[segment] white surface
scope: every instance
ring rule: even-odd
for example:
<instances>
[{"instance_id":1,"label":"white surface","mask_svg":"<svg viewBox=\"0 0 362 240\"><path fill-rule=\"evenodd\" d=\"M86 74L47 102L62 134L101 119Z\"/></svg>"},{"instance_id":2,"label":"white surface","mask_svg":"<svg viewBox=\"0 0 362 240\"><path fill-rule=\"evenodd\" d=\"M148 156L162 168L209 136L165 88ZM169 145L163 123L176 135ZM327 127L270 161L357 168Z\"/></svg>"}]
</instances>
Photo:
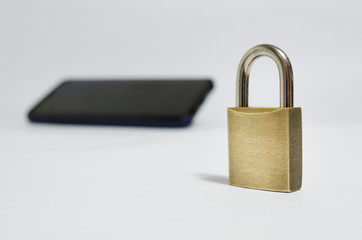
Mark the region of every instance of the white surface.
<instances>
[{"instance_id":1,"label":"white surface","mask_svg":"<svg viewBox=\"0 0 362 240\"><path fill-rule=\"evenodd\" d=\"M23 125L2 131L0 173L0 239L7 239L359 239L362 235L361 225L362 202L360 137L362 133L362 127L308 127L304 129L304 183L301 191L289 194L260 191L228 186L226 129L198 122L190 129L144 129L136 128Z\"/></svg>"},{"instance_id":2,"label":"white surface","mask_svg":"<svg viewBox=\"0 0 362 240\"><path fill-rule=\"evenodd\" d=\"M361 65L362 47L361 42L362 2L358 1L208 1L204 0L164 1L82 1L78 0L46 1L41 0L25 1L2 0L0 4L0 113L0 239L225 239L361 239L362 193L360 139L362 132ZM303 107L304 177L302 191L286 194L245 189L228 186L226 118L226 107L234 105L235 79L238 61L249 48L260 43L272 43L284 49L293 63L295 82L295 106ZM26 113L32 105L64 78L69 76L90 77L106 77L209 76L214 78L215 89L199 112L192 128L176 129L34 125L26 122ZM278 75L274 63L268 59L259 59L253 67L251 80L251 105L278 106Z\"/></svg>"}]
</instances>

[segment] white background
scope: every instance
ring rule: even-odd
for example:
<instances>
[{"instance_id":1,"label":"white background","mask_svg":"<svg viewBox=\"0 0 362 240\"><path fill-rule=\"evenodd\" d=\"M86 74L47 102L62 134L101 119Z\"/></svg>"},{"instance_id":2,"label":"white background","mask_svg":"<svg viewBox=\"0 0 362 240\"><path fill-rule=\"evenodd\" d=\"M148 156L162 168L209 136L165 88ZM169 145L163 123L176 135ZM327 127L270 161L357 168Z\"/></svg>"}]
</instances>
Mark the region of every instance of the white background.
<instances>
[{"instance_id":1,"label":"white background","mask_svg":"<svg viewBox=\"0 0 362 240\"><path fill-rule=\"evenodd\" d=\"M358 239L362 237L361 221L362 209L361 153L362 115L361 81L362 31L362 1L208 1L204 0L164 1L126 1L96 0L31 1L1 0L0 6L0 239ZM261 43L269 43L280 47L287 53L293 65L295 81L295 106L301 106L303 111L304 177L302 191L290 194L258 191L228 186L226 108L235 105L235 81L237 66L242 56L250 47ZM206 77L214 78L215 87L189 129L158 129L119 127L55 126L27 123L26 112L49 91L67 77ZM272 60L262 58L255 63L251 73L250 106L277 106L279 99L279 83L277 69Z\"/></svg>"}]
</instances>

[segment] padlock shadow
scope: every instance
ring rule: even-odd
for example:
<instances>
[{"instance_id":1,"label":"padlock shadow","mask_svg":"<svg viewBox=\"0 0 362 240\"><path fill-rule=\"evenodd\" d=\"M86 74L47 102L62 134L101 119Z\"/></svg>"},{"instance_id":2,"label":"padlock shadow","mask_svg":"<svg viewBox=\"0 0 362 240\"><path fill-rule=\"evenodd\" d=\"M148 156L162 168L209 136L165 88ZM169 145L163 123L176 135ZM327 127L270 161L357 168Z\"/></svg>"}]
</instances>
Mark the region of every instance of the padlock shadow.
<instances>
[{"instance_id":1,"label":"padlock shadow","mask_svg":"<svg viewBox=\"0 0 362 240\"><path fill-rule=\"evenodd\" d=\"M198 173L200 174L195 174L195 175L197 178L202 180L205 181L221 184L229 185L229 178L226 176L210 174Z\"/></svg>"}]
</instances>

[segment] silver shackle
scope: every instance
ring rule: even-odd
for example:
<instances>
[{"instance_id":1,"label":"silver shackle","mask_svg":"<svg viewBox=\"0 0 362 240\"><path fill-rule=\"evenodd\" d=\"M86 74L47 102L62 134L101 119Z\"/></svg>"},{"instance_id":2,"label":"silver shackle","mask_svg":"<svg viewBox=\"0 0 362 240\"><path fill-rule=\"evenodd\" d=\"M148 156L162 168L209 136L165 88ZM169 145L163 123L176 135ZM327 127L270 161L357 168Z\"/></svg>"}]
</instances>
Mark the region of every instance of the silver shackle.
<instances>
[{"instance_id":1,"label":"silver shackle","mask_svg":"<svg viewBox=\"0 0 362 240\"><path fill-rule=\"evenodd\" d=\"M278 67L279 72L280 86L280 107L282 108L293 107L293 73L292 66L286 54L282 50L275 46L267 44L261 44L263 45L258 45L248 50L241 60L238 68L237 83L236 87L237 91L236 95L237 97L236 103L236 107L248 107L248 94L249 76L252 65L254 61L258 58L262 56L267 56L273 59L276 63Z\"/></svg>"}]
</instances>

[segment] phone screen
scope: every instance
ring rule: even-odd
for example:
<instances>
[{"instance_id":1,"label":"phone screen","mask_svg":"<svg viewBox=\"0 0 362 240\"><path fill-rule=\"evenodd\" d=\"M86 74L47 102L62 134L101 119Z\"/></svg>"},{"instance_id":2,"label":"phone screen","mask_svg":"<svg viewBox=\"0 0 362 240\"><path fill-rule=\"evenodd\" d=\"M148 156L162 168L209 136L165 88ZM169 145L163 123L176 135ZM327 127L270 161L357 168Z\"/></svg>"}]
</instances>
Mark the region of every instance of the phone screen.
<instances>
[{"instance_id":1,"label":"phone screen","mask_svg":"<svg viewBox=\"0 0 362 240\"><path fill-rule=\"evenodd\" d=\"M195 79L191 80L100 80L87 81L75 80L71 80L63 83L53 91L29 112L29 120L36 122L70 123L87 124L105 124L128 125L161 126L185 126L189 124L197 110L209 92L212 88L212 81L208 79Z\"/></svg>"}]
</instances>

